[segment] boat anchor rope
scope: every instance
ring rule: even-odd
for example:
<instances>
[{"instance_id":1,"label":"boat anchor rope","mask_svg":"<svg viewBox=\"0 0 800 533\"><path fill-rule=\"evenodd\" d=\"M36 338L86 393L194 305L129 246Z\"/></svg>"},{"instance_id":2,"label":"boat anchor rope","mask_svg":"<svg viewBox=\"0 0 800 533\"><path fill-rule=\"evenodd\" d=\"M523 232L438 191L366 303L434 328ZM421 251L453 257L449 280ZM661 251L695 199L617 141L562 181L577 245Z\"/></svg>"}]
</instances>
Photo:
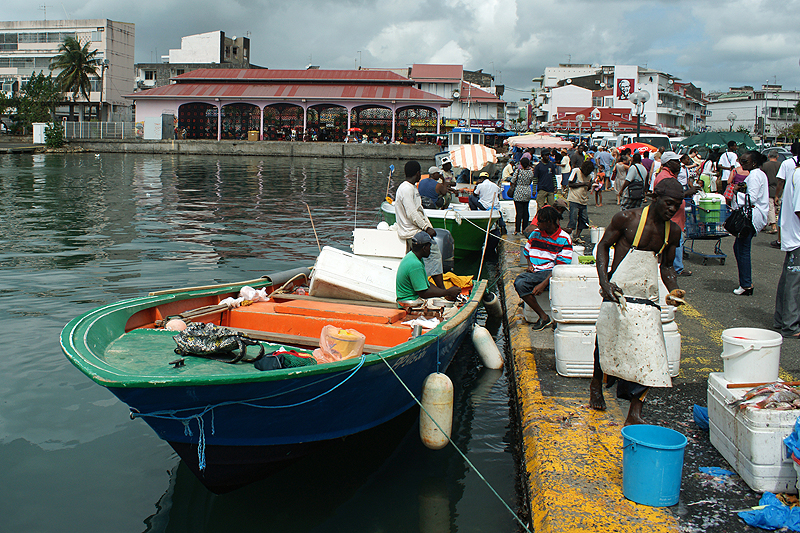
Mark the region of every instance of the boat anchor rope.
<instances>
[{"instance_id":1,"label":"boat anchor rope","mask_svg":"<svg viewBox=\"0 0 800 533\"><path fill-rule=\"evenodd\" d=\"M256 402L277 398L283 395L296 393L295 389L280 393L246 400L228 401L202 407L196 407L180 409L156 411L148 413L143 413L131 408L130 416L132 420L148 417L169 420L176 420L182 422L184 426L184 435L193 436L190 425L192 419L197 421L199 431L198 442L198 467L201 472L205 470L206 464L205 455L206 437L205 432L204 415L211 412L211 435L215 434L214 418L216 408L239 404L260 409L280 409L297 407L317 400L332 392L352 378L363 365L366 359L366 354L362 354L358 364L350 370L343 380L336 384L326 391L305 400L291 404L279 405L260 405ZM181 415L180 413L196 411L200 409L200 413Z\"/></svg>"}]
</instances>

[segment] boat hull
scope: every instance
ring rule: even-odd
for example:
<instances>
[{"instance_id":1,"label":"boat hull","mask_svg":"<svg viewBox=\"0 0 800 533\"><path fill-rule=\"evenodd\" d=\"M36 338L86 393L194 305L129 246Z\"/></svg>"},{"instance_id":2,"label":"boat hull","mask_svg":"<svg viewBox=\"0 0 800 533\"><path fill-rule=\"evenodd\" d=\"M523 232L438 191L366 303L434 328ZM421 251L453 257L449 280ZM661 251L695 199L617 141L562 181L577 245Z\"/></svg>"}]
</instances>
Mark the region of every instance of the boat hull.
<instances>
[{"instance_id":1,"label":"boat hull","mask_svg":"<svg viewBox=\"0 0 800 533\"><path fill-rule=\"evenodd\" d=\"M500 212L496 210L488 211L472 211L464 209L451 209L444 210L433 210L425 209L425 213L434 228L444 228L452 234L454 242L454 254L456 261L480 253L486 239L487 228L491 230L500 216ZM384 201L380 208L384 220L390 225L396 223L396 216L393 205Z\"/></svg>"},{"instance_id":2,"label":"boat hull","mask_svg":"<svg viewBox=\"0 0 800 533\"><path fill-rule=\"evenodd\" d=\"M473 290L469 301L451 318L423 335L410 338L411 328L398 322L378 323L386 317L405 314L393 306L376 309L368 306L352 311L352 306L311 300L262 303L205 316L213 324L235 319L273 325L280 322L285 339L311 339L296 328L303 321L313 329L331 321L341 328L353 327L341 317L343 308L350 308L363 332L371 338L370 351L359 357L331 363L259 372L249 364L232 365L200 358L187 358L185 365L172 368L170 361L175 360L173 332L152 327L153 317L174 316L175 312L215 303L228 294L224 291L203 290L192 293L145 297L116 303L88 312L72 321L62 330L61 347L74 365L129 406L132 418L142 418L162 440L168 441L205 485L216 492L225 492L269 474L283 463L297 458L330 441L372 430L411 410L421 396L423 382L430 373L445 371L472 324L487 282L480 282ZM381 337L388 342L394 336L395 347L381 348ZM273 340L265 344L278 346Z\"/></svg>"}]
</instances>

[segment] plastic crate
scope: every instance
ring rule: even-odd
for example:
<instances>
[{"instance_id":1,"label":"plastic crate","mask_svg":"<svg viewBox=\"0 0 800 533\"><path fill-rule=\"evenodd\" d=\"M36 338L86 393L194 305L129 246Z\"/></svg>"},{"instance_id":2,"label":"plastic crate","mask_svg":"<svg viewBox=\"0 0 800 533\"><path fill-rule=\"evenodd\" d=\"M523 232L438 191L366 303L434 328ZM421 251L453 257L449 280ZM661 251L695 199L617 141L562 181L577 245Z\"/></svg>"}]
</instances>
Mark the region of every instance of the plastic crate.
<instances>
[{"instance_id":1,"label":"plastic crate","mask_svg":"<svg viewBox=\"0 0 800 533\"><path fill-rule=\"evenodd\" d=\"M729 206L720 203L720 210L707 210L691 202L687 211L686 226L687 238L692 239L717 238L727 236L728 234L724 227L724 223L727 219L729 215Z\"/></svg>"}]
</instances>

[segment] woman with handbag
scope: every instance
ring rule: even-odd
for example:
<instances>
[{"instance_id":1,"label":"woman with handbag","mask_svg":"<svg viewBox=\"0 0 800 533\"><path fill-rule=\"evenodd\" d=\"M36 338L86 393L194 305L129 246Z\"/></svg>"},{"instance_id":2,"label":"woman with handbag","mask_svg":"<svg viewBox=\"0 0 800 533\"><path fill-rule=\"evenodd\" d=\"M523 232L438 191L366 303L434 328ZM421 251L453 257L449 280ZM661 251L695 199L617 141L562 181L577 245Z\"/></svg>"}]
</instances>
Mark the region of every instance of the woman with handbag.
<instances>
[{"instance_id":1,"label":"woman with handbag","mask_svg":"<svg viewBox=\"0 0 800 533\"><path fill-rule=\"evenodd\" d=\"M531 186L534 180L534 174L532 169L530 168L531 160L527 158L520 159L520 168L517 169L512 176L509 188L508 195L513 199L515 207L515 235L517 235L528 226L530 217L529 212L529 205L531 198Z\"/></svg>"},{"instance_id":2,"label":"woman with handbag","mask_svg":"<svg viewBox=\"0 0 800 533\"><path fill-rule=\"evenodd\" d=\"M757 151L747 151L739 160L742 170L749 172L744 181L735 185L736 191L731 202L733 211L725 225L726 231L735 232L733 251L737 262L739 282L739 287L732 292L736 295L752 296L754 288L751 271L751 239L760 232L766 224L769 205L769 193L767 176L760 168L766 159L764 155Z\"/></svg>"}]
</instances>

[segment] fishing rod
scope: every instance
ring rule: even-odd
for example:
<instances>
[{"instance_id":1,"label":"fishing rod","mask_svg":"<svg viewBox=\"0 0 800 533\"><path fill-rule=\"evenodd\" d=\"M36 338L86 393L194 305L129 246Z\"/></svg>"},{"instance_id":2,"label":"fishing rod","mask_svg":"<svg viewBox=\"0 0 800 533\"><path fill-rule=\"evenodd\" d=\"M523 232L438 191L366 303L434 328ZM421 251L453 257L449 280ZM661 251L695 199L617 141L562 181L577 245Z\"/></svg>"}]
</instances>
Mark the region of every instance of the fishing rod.
<instances>
[{"instance_id":1,"label":"fishing rod","mask_svg":"<svg viewBox=\"0 0 800 533\"><path fill-rule=\"evenodd\" d=\"M316 241L318 246L318 249L321 253L321 248L320 244L311 213L309 204L305 202L302 202L306 205L311 223L313 231L314 231Z\"/></svg>"},{"instance_id":2,"label":"fishing rod","mask_svg":"<svg viewBox=\"0 0 800 533\"><path fill-rule=\"evenodd\" d=\"M392 176L395 169L394 165L390 163L389 169L390 167L390 171L388 175L387 184L386 194L385 196L387 201L392 201L389 197L389 192L391 181Z\"/></svg>"}]
</instances>

